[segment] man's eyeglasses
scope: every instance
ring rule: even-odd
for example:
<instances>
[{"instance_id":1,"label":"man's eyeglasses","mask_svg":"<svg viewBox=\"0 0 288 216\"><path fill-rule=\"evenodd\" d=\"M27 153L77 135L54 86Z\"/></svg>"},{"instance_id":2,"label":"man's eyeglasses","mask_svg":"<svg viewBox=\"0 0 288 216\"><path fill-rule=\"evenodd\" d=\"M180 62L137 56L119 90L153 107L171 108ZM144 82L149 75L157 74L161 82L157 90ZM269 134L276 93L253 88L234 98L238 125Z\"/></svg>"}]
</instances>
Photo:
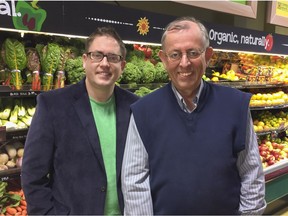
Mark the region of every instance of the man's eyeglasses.
<instances>
[{"instance_id":1,"label":"man's eyeglasses","mask_svg":"<svg viewBox=\"0 0 288 216\"><path fill-rule=\"evenodd\" d=\"M197 58L201 56L201 54L207 49L202 49L204 50L198 50L200 51L194 50L190 50L186 52L186 55L189 60L192 60ZM183 55L182 52L178 51L174 51L170 53L165 53L169 60L173 61L177 61L181 60Z\"/></svg>"},{"instance_id":2,"label":"man's eyeglasses","mask_svg":"<svg viewBox=\"0 0 288 216\"><path fill-rule=\"evenodd\" d=\"M102 61L104 57L106 57L108 62L113 63L117 63L121 61L123 57L121 55L113 54L107 53L109 54L104 54L100 52L88 52L87 54L90 58L92 61L96 62L100 62Z\"/></svg>"}]
</instances>

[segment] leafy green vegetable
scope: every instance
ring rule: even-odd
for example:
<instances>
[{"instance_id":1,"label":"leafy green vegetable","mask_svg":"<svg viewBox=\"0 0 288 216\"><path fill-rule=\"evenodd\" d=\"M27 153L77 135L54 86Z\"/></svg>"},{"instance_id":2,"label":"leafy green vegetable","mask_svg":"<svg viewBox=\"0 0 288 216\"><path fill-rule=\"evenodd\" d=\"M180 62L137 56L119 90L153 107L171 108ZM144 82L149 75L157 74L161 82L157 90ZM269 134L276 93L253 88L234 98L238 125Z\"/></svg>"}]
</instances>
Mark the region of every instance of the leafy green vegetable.
<instances>
[{"instance_id":1,"label":"leafy green vegetable","mask_svg":"<svg viewBox=\"0 0 288 216\"><path fill-rule=\"evenodd\" d=\"M25 126L26 124L29 128L30 124L31 126L32 116L28 115L24 115L26 116L20 117L20 119L24 124L25 122Z\"/></svg>"},{"instance_id":2,"label":"leafy green vegetable","mask_svg":"<svg viewBox=\"0 0 288 216\"><path fill-rule=\"evenodd\" d=\"M8 185L8 183L6 182L0 181L0 211L1 213L5 213L6 210L5 205L6 207L7 203L10 203L10 206L18 206L20 204L21 196L17 194L10 194L6 189Z\"/></svg>"},{"instance_id":3,"label":"leafy green vegetable","mask_svg":"<svg viewBox=\"0 0 288 216\"><path fill-rule=\"evenodd\" d=\"M11 112L13 108L13 102L10 98L8 99L7 99L3 101L1 101L0 108L0 119L7 120L10 116Z\"/></svg>"},{"instance_id":4,"label":"leafy green vegetable","mask_svg":"<svg viewBox=\"0 0 288 216\"><path fill-rule=\"evenodd\" d=\"M139 83L141 81L142 73L140 69L134 63L130 62L128 62L125 67L123 72L122 77L121 79L123 83Z\"/></svg>"},{"instance_id":5,"label":"leafy green vegetable","mask_svg":"<svg viewBox=\"0 0 288 216\"><path fill-rule=\"evenodd\" d=\"M21 90L22 86L22 80L21 71L19 70L11 70L10 74L11 74L10 84L15 87L16 90Z\"/></svg>"},{"instance_id":6,"label":"leafy green vegetable","mask_svg":"<svg viewBox=\"0 0 288 216\"><path fill-rule=\"evenodd\" d=\"M69 84L73 84L78 82L85 77L85 72L83 67L82 58L83 57L79 56L74 59L67 59L65 66L65 70L67 77L67 81Z\"/></svg>"},{"instance_id":7,"label":"leafy green vegetable","mask_svg":"<svg viewBox=\"0 0 288 216\"><path fill-rule=\"evenodd\" d=\"M9 119L10 122L17 123L18 119L19 106L17 105L16 104L11 112Z\"/></svg>"},{"instance_id":8,"label":"leafy green vegetable","mask_svg":"<svg viewBox=\"0 0 288 216\"><path fill-rule=\"evenodd\" d=\"M155 66L149 61L144 61L144 64L142 68L141 67L142 75L141 79L142 83L150 83L154 81L155 77L156 69L155 71Z\"/></svg>"},{"instance_id":9,"label":"leafy green vegetable","mask_svg":"<svg viewBox=\"0 0 288 216\"><path fill-rule=\"evenodd\" d=\"M45 73L48 73L53 75L57 69L60 59L60 55L61 51L57 43L48 43L47 45L43 47L42 52L42 58L41 63L42 68ZM40 58L41 60L41 56L40 54Z\"/></svg>"},{"instance_id":10,"label":"leafy green vegetable","mask_svg":"<svg viewBox=\"0 0 288 216\"><path fill-rule=\"evenodd\" d=\"M70 55L71 51L71 49L66 47L60 47L60 59L57 70L59 71L63 71L65 70L65 66L66 62L68 59Z\"/></svg>"},{"instance_id":11,"label":"leafy green vegetable","mask_svg":"<svg viewBox=\"0 0 288 216\"><path fill-rule=\"evenodd\" d=\"M43 91L46 91L51 90L53 83L53 75L49 73L44 73L42 77L42 81L41 82L43 85Z\"/></svg>"},{"instance_id":12,"label":"leafy green vegetable","mask_svg":"<svg viewBox=\"0 0 288 216\"><path fill-rule=\"evenodd\" d=\"M137 50L131 50L133 51L129 51L127 54L126 59L127 62L130 62L136 59L140 59L144 60L145 59L145 55L143 51Z\"/></svg>"},{"instance_id":13,"label":"leafy green vegetable","mask_svg":"<svg viewBox=\"0 0 288 216\"><path fill-rule=\"evenodd\" d=\"M152 58L158 62L160 62L161 61L158 55L159 52L161 48L158 46L154 46L156 47L152 47L153 52L152 53Z\"/></svg>"},{"instance_id":14,"label":"leafy green vegetable","mask_svg":"<svg viewBox=\"0 0 288 216\"><path fill-rule=\"evenodd\" d=\"M43 47L44 46L36 44L36 48L39 53L41 65L42 69L44 73L42 77L42 81L41 82L43 86L43 90L46 91L51 89L53 84L53 76L56 71L57 70L60 59L60 55L61 51L59 46L55 43L48 43L47 45Z\"/></svg>"},{"instance_id":15,"label":"leafy green vegetable","mask_svg":"<svg viewBox=\"0 0 288 216\"><path fill-rule=\"evenodd\" d=\"M4 46L3 52L4 52L5 61L8 67L11 71L10 78L10 84L14 86L16 90L20 90L22 87L22 80L21 71L25 68L27 63L27 59L24 45L19 41L15 39L7 38L4 42L3 46Z\"/></svg>"},{"instance_id":16,"label":"leafy green vegetable","mask_svg":"<svg viewBox=\"0 0 288 216\"><path fill-rule=\"evenodd\" d=\"M149 89L149 88L142 86L141 87L134 92L134 93L140 97L142 97L154 91L154 90Z\"/></svg>"},{"instance_id":17,"label":"leafy green vegetable","mask_svg":"<svg viewBox=\"0 0 288 216\"><path fill-rule=\"evenodd\" d=\"M155 66L155 71L156 69L155 76L155 82L160 82L158 83L164 82L168 82L169 79L168 74L162 62L158 62Z\"/></svg>"},{"instance_id":18,"label":"leafy green vegetable","mask_svg":"<svg viewBox=\"0 0 288 216\"><path fill-rule=\"evenodd\" d=\"M5 61L7 65L10 70L22 70L26 67L27 61L24 45L22 43L15 39L7 38L4 42Z\"/></svg>"},{"instance_id":19,"label":"leafy green vegetable","mask_svg":"<svg viewBox=\"0 0 288 216\"><path fill-rule=\"evenodd\" d=\"M45 45L43 44L37 44L35 48L36 49L40 59L41 65L43 62L42 63L43 59L42 51Z\"/></svg>"}]
</instances>

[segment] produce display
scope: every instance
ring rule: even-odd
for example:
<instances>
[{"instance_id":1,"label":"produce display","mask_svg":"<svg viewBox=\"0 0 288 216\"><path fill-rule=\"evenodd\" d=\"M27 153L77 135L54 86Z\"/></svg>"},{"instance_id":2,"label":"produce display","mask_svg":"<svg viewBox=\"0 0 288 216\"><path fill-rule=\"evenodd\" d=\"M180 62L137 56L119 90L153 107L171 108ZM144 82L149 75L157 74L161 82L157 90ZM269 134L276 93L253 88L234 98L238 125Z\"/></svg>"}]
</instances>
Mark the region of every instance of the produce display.
<instances>
[{"instance_id":1,"label":"produce display","mask_svg":"<svg viewBox=\"0 0 288 216\"><path fill-rule=\"evenodd\" d=\"M6 99L0 98L1 103L0 106L0 126L6 126L6 130L8 131L18 129L28 128L30 126L34 112L35 114L36 105L34 100L27 100L14 99L14 100L10 98Z\"/></svg>"},{"instance_id":2,"label":"produce display","mask_svg":"<svg viewBox=\"0 0 288 216\"><path fill-rule=\"evenodd\" d=\"M164 83L168 82L168 75L160 59L156 57L160 47L133 45L132 48L128 46L127 58L126 59L127 63L124 69L123 73L117 82L121 84L139 84L160 83Z\"/></svg>"},{"instance_id":3,"label":"produce display","mask_svg":"<svg viewBox=\"0 0 288 216\"><path fill-rule=\"evenodd\" d=\"M279 138L273 138L269 135L266 136L261 139L259 139L259 150L263 168L274 165L283 160L287 160L288 158L288 139L287 137Z\"/></svg>"},{"instance_id":4,"label":"produce display","mask_svg":"<svg viewBox=\"0 0 288 216\"><path fill-rule=\"evenodd\" d=\"M0 146L0 171L5 170L16 167L21 168L22 164L22 160L24 152L24 145L23 143L19 141L16 141L12 143L7 143Z\"/></svg>"},{"instance_id":5,"label":"produce display","mask_svg":"<svg viewBox=\"0 0 288 216\"><path fill-rule=\"evenodd\" d=\"M250 106L252 107L271 106L276 106L288 104L288 94L283 92L282 90L280 91L268 93L261 93L253 94L250 102Z\"/></svg>"},{"instance_id":6,"label":"produce display","mask_svg":"<svg viewBox=\"0 0 288 216\"><path fill-rule=\"evenodd\" d=\"M27 214L27 203L25 199L25 196L22 189L18 190L8 190L8 183L6 182L1 182L0 180L0 216L9 215L14 216L19 215L26 216Z\"/></svg>"},{"instance_id":7,"label":"produce display","mask_svg":"<svg viewBox=\"0 0 288 216\"><path fill-rule=\"evenodd\" d=\"M255 132L265 132L269 131L282 130L288 128L288 112L286 111L287 112L282 111L282 110L275 113L271 113L273 112L266 110L257 113L253 115L253 124Z\"/></svg>"},{"instance_id":8,"label":"produce display","mask_svg":"<svg viewBox=\"0 0 288 216\"><path fill-rule=\"evenodd\" d=\"M265 82L276 83L280 82L284 83L288 83L288 58L281 56L273 56L263 55L248 53L234 53L214 52L211 60L209 64L210 68L215 68L210 78L212 81L216 82L226 80L232 81L236 81L261 82ZM218 70L220 67L221 71Z\"/></svg>"},{"instance_id":9,"label":"produce display","mask_svg":"<svg viewBox=\"0 0 288 216\"><path fill-rule=\"evenodd\" d=\"M221 79L224 80L231 81L235 81L244 80L244 78L241 78L239 74L238 76L235 71L232 69L230 69L230 70L224 73L217 72L212 70L213 71L211 80L214 81L220 81Z\"/></svg>"},{"instance_id":10,"label":"produce display","mask_svg":"<svg viewBox=\"0 0 288 216\"><path fill-rule=\"evenodd\" d=\"M30 86L30 90L45 91L63 87L70 84L68 79L66 79L67 75L71 77L70 73L75 73L74 67L69 66L67 67L66 63L69 59L73 60L82 55L84 47L84 42L79 39L78 41L69 40L69 41L60 39L55 37L53 42L51 39L45 38L45 39L38 37L43 40L38 43L38 38L32 38L36 41L31 46L31 41L15 37L16 38L9 37L0 45L1 47L0 70L5 71L5 75L3 85L7 85L12 87L12 90L21 90L25 86ZM73 84L78 81L83 77L83 69L81 61L82 74L76 76L72 75Z\"/></svg>"}]
</instances>

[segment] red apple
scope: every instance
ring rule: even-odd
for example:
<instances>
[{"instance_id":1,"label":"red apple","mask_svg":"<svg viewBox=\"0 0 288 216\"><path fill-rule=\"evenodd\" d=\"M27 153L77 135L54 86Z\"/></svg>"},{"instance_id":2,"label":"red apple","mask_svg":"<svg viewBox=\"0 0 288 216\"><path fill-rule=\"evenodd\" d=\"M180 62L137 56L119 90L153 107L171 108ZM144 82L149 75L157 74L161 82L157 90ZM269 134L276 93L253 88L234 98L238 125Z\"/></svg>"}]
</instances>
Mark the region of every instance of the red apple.
<instances>
[{"instance_id":1,"label":"red apple","mask_svg":"<svg viewBox=\"0 0 288 216\"><path fill-rule=\"evenodd\" d=\"M275 160L268 160L267 162L268 166L274 165L275 164Z\"/></svg>"},{"instance_id":2,"label":"red apple","mask_svg":"<svg viewBox=\"0 0 288 216\"><path fill-rule=\"evenodd\" d=\"M265 158L266 156L267 158L268 152L267 151L261 150L260 153L261 156Z\"/></svg>"}]
</instances>

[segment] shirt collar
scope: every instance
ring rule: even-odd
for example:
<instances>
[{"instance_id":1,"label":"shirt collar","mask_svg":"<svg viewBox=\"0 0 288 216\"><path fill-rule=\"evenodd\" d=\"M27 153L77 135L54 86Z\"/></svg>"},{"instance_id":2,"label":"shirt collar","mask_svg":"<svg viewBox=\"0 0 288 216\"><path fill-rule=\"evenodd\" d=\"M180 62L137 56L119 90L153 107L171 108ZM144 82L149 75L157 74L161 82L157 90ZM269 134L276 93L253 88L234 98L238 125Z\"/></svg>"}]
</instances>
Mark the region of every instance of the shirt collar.
<instances>
[{"instance_id":1,"label":"shirt collar","mask_svg":"<svg viewBox=\"0 0 288 216\"><path fill-rule=\"evenodd\" d=\"M173 84L172 82L171 85L171 86L174 93L176 97L177 101L179 105L183 111L191 113L192 112L197 108L197 106L201 93L203 89L204 84L202 79L201 78L200 86L195 96L196 97L192 99L194 100L192 101L195 106L193 110L192 111L188 109L186 104L183 98L179 92L177 90Z\"/></svg>"}]
</instances>

